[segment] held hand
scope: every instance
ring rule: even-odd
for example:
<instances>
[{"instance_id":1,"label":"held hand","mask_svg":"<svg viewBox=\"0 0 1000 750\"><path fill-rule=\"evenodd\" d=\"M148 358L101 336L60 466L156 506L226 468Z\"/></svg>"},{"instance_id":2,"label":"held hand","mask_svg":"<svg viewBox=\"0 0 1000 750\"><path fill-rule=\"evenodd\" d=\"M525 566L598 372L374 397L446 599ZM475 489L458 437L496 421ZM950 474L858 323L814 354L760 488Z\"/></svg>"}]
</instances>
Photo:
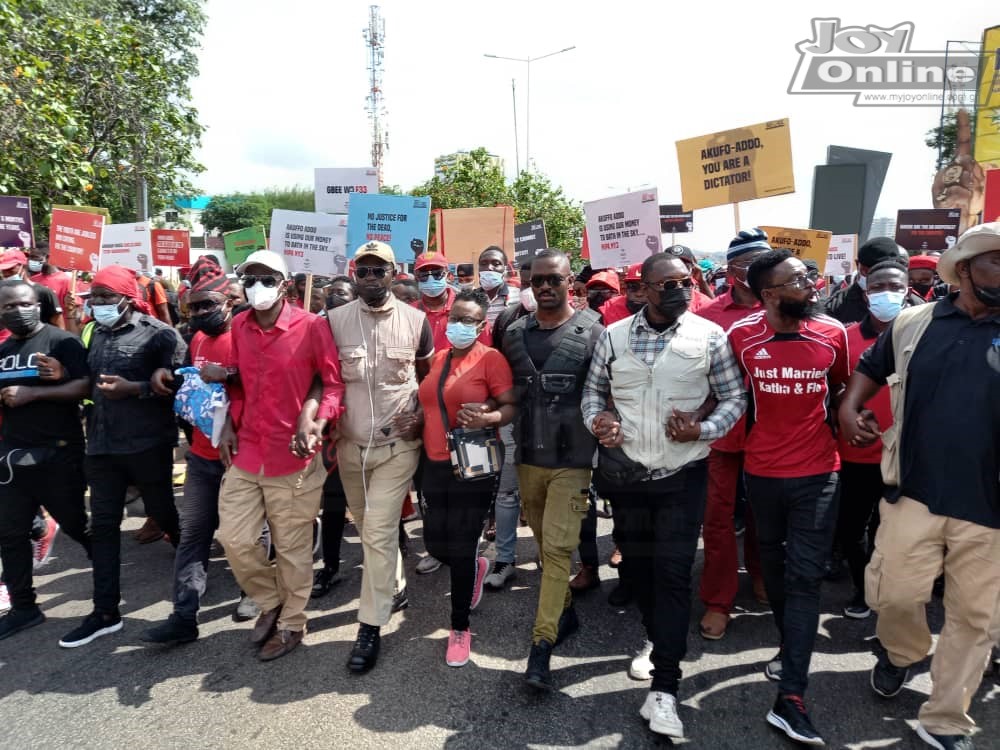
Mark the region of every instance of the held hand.
<instances>
[{"instance_id":1,"label":"held hand","mask_svg":"<svg viewBox=\"0 0 1000 750\"><path fill-rule=\"evenodd\" d=\"M216 363L205 363L200 370L200 375L203 381L207 383L220 383L224 384L227 380L228 374L227 369Z\"/></svg>"},{"instance_id":2,"label":"held hand","mask_svg":"<svg viewBox=\"0 0 1000 750\"><path fill-rule=\"evenodd\" d=\"M666 431L667 437L676 442L689 442L696 441L700 438L701 432L701 426L699 421L697 412L683 412L674 408L666 426Z\"/></svg>"},{"instance_id":3,"label":"held hand","mask_svg":"<svg viewBox=\"0 0 1000 750\"><path fill-rule=\"evenodd\" d=\"M297 428L297 432L291 439L290 450L297 458L307 458L315 454L322 442L323 423L304 418L300 418Z\"/></svg>"},{"instance_id":4,"label":"held hand","mask_svg":"<svg viewBox=\"0 0 1000 750\"><path fill-rule=\"evenodd\" d=\"M463 403L456 416L456 421L460 427L468 429L483 429L494 425L495 421L491 416L493 411L488 404L482 403Z\"/></svg>"},{"instance_id":5,"label":"held hand","mask_svg":"<svg viewBox=\"0 0 1000 750\"><path fill-rule=\"evenodd\" d=\"M615 414L609 411L601 411L594 419L592 425L593 432L602 446L607 447L620 447L624 441L624 436L620 422Z\"/></svg>"},{"instance_id":6,"label":"held hand","mask_svg":"<svg viewBox=\"0 0 1000 750\"><path fill-rule=\"evenodd\" d=\"M46 355L38 355L36 361L40 379L44 381L57 382L65 379L65 371L61 363L54 358Z\"/></svg>"},{"instance_id":7,"label":"held hand","mask_svg":"<svg viewBox=\"0 0 1000 750\"><path fill-rule=\"evenodd\" d=\"M101 374L98 381L97 386L98 390L102 392L105 397L112 400L119 400L139 395L139 385L120 376Z\"/></svg>"},{"instance_id":8,"label":"held hand","mask_svg":"<svg viewBox=\"0 0 1000 750\"><path fill-rule=\"evenodd\" d=\"M418 439L421 435L423 424L422 412L403 411L396 414L392 420L394 428L402 439L410 441Z\"/></svg>"},{"instance_id":9,"label":"held hand","mask_svg":"<svg viewBox=\"0 0 1000 750\"><path fill-rule=\"evenodd\" d=\"M840 420L841 436L846 442L855 447L867 447L873 444L881 435L881 431L874 413L867 409L863 409L854 415L842 412Z\"/></svg>"},{"instance_id":10,"label":"held hand","mask_svg":"<svg viewBox=\"0 0 1000 750\"><path fill-rule=\"evenodd\" d=\"M34 389L28 386L8 386L0 390L0 398L5 406L12 408L20 407L28 404L35 400L35 393Z\"/></svg>"},{"instance_id":11,"label":"held hand","mask_svg":"<svg viewBox=\"0 0 1000 750\"><path fill-rule=\"evenodd\" d=\"M238 454L238 439L230 418L227 419L221 434L218 447L221 459L223 463L227 468L231 466L233 462L233 457Z\"/></svg>"},{"instance_id":12,"label":"held hand","mask_svg":"<svg viewBox=\"0 0 1000 750\"><path fill-rule=\"evenodd\" d=\"M175 379L173 374L168 368L158 368L151 377L150 384L153 392L161 396L172 396L174 392L171 388L169 384L173 383Z\"/></svg>"}]
</instances>

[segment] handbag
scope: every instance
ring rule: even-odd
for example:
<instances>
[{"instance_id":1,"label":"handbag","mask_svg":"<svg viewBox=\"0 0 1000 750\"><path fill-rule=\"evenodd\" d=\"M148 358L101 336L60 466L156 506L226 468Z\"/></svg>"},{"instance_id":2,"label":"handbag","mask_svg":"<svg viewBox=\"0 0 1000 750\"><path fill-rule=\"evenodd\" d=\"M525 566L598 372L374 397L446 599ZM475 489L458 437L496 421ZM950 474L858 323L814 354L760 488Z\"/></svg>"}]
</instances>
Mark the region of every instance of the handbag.
<instances>
[{"instance_id":1,"label":"handbag","mask_svg":"<svg viewBox=\"0 0 1000 750\"><path fill-rule=\"evenodd\" d=\"M449 350L437 388L439 405L454 474L458 480L468 481L499 477L503 462L504 446L496 428L471 429L459 428L449 429L450 422L444 400L444 387L450 368L453 353Z\"/></svg>"}]
</instances>

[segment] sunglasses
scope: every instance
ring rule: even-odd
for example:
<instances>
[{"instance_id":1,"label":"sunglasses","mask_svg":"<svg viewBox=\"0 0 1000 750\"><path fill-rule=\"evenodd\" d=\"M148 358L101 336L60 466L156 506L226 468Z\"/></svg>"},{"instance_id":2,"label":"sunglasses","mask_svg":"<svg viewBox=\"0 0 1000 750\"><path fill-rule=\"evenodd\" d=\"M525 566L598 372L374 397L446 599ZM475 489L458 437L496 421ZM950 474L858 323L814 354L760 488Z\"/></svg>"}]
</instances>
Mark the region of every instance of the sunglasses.
<instances>
[{"instance_id":1,"label":"sunglasses","mask_svg":"<svg viewBox=\"0 0 1000 750\"><path fill-rule=\"evenodd\" d=\"M384 279L388 273L389 269L383 266L358 266L355 270L355 274L358 279L365 279L370 275L377 279Z\"/></svg>"},{"instance_id":2,"label":"sunglasses","mask_svg":"<svg viewBox=\"0 0 1000 750\"><path fill-rule=\"evenodd\" d=\"M432 271L420 271L415 274L417 281L426 281L431 277L438 281L446 276L446 269L436 269Z\"/></svg>"},{"instance_id":3,"label":"sunglasses","mask_svg":"<svg viewBox=\"0 0 1000 750\"><path fill-rule=\"evenodd\" d=\"M688 289L693 287L693 280L689 277L678 280L668 280L657 282L644 282L647 287L658 292L680 288Z\"/></svg>"},{"instance_id":4,"label":"sunglasses","mask_svg":"<svg viewBox=\"0 0 1000 750\"><path fill-rule=\"evenodd\" d=\"M624 285L627 292L635 293L641 290L642 286L642 282L628 282Z\"/></svg>"},{"instance_id":5,"label":"sunglasses","mask_svg":"<svg viewBox=\"0 0 1000 750\"><path fill-rule=\"evenodd\" d=\"M259 282L264 288L273 288L283 281L277 277L268 275L262 276L248 275L244 275L241 279L243 286L248 289L252 287Z\"/></svg>"},{"instance_id":6,"label":"sunglasses","mask_svg":"<svg viewBox=\"0 0 1000 750\"><path fill-rule=\"evenodd\" d=\"M553 288L561 286L568 276L552 273L554 274L542 275L533 275L530 279L531 286L535 288L540 288L547 284L549 287Z\"/></svg>"},{"instance_id":7,"label":"sunglasses","mask_svg":"<svg viewBox=\"0 0 1000 750\"><path fill-rule=\"evenodd\" d=\"M214 300L206 300L199 302L189 303L188 307L190 311L198 313L203 312L208 312L220 307L222 303Z\"/></svg>"}]
</instances>

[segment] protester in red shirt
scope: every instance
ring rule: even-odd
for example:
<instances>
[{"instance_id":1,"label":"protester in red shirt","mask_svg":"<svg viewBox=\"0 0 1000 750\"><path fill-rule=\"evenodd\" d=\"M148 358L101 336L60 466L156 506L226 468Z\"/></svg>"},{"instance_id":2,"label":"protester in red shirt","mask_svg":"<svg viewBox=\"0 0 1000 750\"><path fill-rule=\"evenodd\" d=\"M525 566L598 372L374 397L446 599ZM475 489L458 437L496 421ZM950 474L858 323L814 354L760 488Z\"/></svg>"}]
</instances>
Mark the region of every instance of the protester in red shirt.
<instances>
[{"instance_id":1,"label":"protester in red shirt","mask_svg":"<svg viewBox=\"0 0 1000 750\"><path fill-rule=\"evenodd\" d=\"M161 283L141 273L137 273L137 283L144 299L152 310L154 316L168 325L173 325L169 312L168 298Z\"/></svg>"},{"instance_id":2,"label":"protester in red shirt","mask_svg":"<svg viewBox=\"0 0 1000 750\"><path fill-rule=\"evenodd\" d=\"M496 428L510 423L516 411L511 370L502 353L479 342L477 338L485 328L489 299L483 291L459 291L450 310L447 334L450 347L435 354L429 374L420 382L419 397L424 417L423 437L425 458L422 488L427 507L424 523L424 540L429 553L451 568L451 627L446 654L446 663L456 668L469 661L471 639L468 613L478 605L489 566L487 559L476 554L483 523L496 494L496 476L467 482L457 479L453 470L446 433L456 427L471 429ZM443 407L447 411L448 424L444 423Z\"/></svg>"},{"instance_id":3,"label":"protester in red shirt","mask_svg":"<svg viewBox=\"0 0 1000 750\"><path fill-rule=\"evenodd\" d=\"M613 323L635 314L645 305L645 288L641 280L641 262L628 267L624 281L625 295L612 298L603 304L600 309L603 324L607 327Z\"/></svg>"},{"instance_id":4,"label":"protester in red shirt","mask_svg":"<svg viewBox=\"0 0 1000 750\"><path fill-rule=\"evenodd\" d=\"M41 246L28 249L27 271L31 274L30 281L36 284L40 284L50 289L55 295L57 303L66 311L72 282L72 275L59 270L48 263L49 252L47 246Z\"/></svg>"},{"instance_id":5,"label":"protester in red shirt","mask_svg":"<svg viewBox=\"0 0 1000 750\"><path fill-rule=\"evenodd\" d=\"M321 456L314 454L327 421L338 418L344 389L340 374L338 353L327 321L287 303L283 296L289 281L284 259L270 250L253 252L239 270L252 309L234 318L232 329L232 353L242 391L230 390L233 412L220 441L220 457L229 467L219 501L219 536L240 587L256 601L262 612L252 632L251 641L260 646L259 659L270 660L287 654L301 642L306 626L305 608L312 588L313 521L318 514L325 474ZM296 427L312 384L318 375L323 389L315 423L307 436L296 436ZM265 518L270 526L277 566L271 566L260 551L258 539Z\"/></svg>"},{"instance_id":6,"label":"protester in red shirt","mask_svg":"<svg viewBox=\"0 0 1000 750\"><path fill-rule=\"evenodd\" d=\"M708 486L702 534L704 543L704 564L700 587L700 597L706 610L700 624L701 636L716 641L725 635L738 588L739 557L734 518L737 498L741 491L747 418L743 416L727 435L713 443L708 460ZM731 241L727 254L729 289L696 313L727 330L736 322L760 307L760 303L746 282L747 272L754 259L771 250L763 231L756 229L741 232ZM755 598L767 602L757 546L756 529L749 506L745 512L744 559L752 579Z\"/></svg>"},{"instance_id":7,"label":"protester in red shirt","mask_svg":"<svg viewBox=\"0 0 1000 750\"><path fill-rule=\"evenodd\" d=\"M766 677L779 682L779 693L767 721L797 741L818 744L822 741L810 720L803 701L819 617L820 587L832 548L839 496L839 459L830 419L831 399L848 380L850 368L846 330L837 320L815 312L819 297L805 265L787 250L764 252L749 268L747 281L764 308L734 324L728 333L734 353L751 386L754 422L745 444L745 466L748 497L754 513L767 594L781 638L781 651L765 668Z\"/></svg>"},{"instance_id":8,"label":"protester in red shirt","mask_svg":"<svg viewBox=\"0 0 1000 750\"><path fill-rule=\"evenodd\" d=\"M179 509L181 534L174 565L174 608L166 621L146 631L142 640L160 644L190 642L198 638L197 617L201 597L205 590L210 549L218 521L219 494L225 467L209 436L194 426L188 457L182 505ZM192 284L188 305L190 311L189 326L195 332L189 347L187 364L199 368L202 380L209 383L226 383L235 371L236 362L232 350L232 311L235 303L226 296L229 280L213 256L203 256L191 268L190 279ZM165 383L175 380L169 371L161 370L159 380L153 383L154 389L163 395L173 395ZM241 385L235 379L228 387L238 395Z\"/></svg>"},{"instance_id":9,"label":"protester in red shirt","mask_svg":"<svg viewBox=\"0 0 1000 750\"><path fill-rule=\"evenodd\" d=\"M618 275L614 268L595 273L585 286L588 304L591 310L598 312L606 303L620 295L620 285Z\"/></svg>"},{"instance_id":10,"label":"protester in red shirt","mask_svg":"<svg viewBox=\"0 0 1000 750\"><path fill-rule=\"evenodd\" d=\"M446 333L448 319L456 293L447 283L448 261L441 253L427 252L418 257L415 264L415 275L421 295L414 307L424 312L430 325L433 336L435 352L450 348ZM480 335L479 340L486 345L490 345L492 339L488 325Z\"/></svg>"}]
</instances>

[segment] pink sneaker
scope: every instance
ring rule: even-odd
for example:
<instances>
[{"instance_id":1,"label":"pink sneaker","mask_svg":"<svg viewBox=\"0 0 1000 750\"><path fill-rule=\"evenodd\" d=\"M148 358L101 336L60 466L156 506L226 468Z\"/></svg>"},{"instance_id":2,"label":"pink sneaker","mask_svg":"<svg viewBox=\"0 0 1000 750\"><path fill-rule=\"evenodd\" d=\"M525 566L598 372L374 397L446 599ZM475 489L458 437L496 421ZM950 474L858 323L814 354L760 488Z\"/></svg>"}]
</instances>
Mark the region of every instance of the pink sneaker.
<instances>
[{"instance_id":1,"label":"pink sneaker","mask_svg":"<svg viewBox=\"0 0 1000 750\"><path fill-rule=\"evenodd\" d=\"M468 663L470 657L471 639L471 632L468 630L457 631L452 629L450 632L446 654L446 662L448 666L455 667L461 667Z\"/></svg>"},{"instance_id":2,"label":"pink sneaker","mask_svg":"<svg viewBox=\"0 0 1000 750\"><path fill-rule=\"evenodd\" d=\"M54 540L59 530L59 524L50 516L46 516L47 529L45 536L38 540L33 542L33 568L37 569L43 566L49 561L54 543Z\"/></svg>"},{"instance_id":3,"label":"pink sneaker","mask_svg":"<svg viewBox=\"0 0 1000 750\"><path fill-rule=\"evenodd\" d=\"M470 605L470 610L474 610L478 605L482 599L484 583L486 577L489 572L489 560L484 557L478 557L476 561L477 568L472 597Z\"/></svg>"}]
</instances>

